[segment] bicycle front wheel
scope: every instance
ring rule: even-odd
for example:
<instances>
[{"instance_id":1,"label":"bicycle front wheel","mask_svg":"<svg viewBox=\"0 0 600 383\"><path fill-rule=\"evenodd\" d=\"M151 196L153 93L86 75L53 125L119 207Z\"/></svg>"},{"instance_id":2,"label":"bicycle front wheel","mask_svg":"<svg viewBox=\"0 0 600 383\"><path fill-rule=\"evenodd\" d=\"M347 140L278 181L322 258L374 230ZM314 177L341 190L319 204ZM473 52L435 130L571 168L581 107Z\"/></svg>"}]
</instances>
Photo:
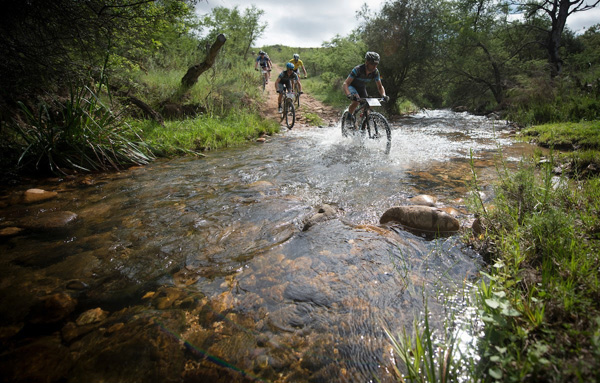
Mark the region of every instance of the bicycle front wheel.
<instances>
[{"instance_id":1,"label":"bicycle front wheel","mask_svg":"<svg viewBox=\"0 0 600 383\"><path fill-rule=\"evenodd\" d=\"M296 105L299 109L300 105L300 92L299 87L297 82L296 81L295 87Z\"/></svg>"},{"instance_id":2,"label":"bicycle front wheel","mask_svg":"<svg viewBox=\"0 0 600 383\"><path fill-rule=\"evenodd\" d=\"M351 128L350 124L351 126L352 121L351 116L347 110L342 114L341 123L341 128L342 136L344 137L348 137L349 131Z\"/></svg>"},{"instance_id":3,"label":"bicycle front wheel","mask_svg":"<svg viewBox=\"0 0 600 383\"><path fill-rule=\"evenodd\" d=\"M284 111L286 123L288 129L292 129L294 125L295 121L295 110L294 105L291 99L286 99L285 104L285 109Z\"/></svg>"},{"instance_id":4,"label":"bicycle front wheel","mask_svg":"<svg viewBox=\"0 0 600 383\"><path fill-rule=\"evenodd\" d=\"M368 133L368 137L372 139L378 139L385 135L387 139L387 141L391 141L391 129L387 120L382 114L375 112L371 112L367 118L363 122L362 128L363 132Z\"/></svg>"}]
</instances>

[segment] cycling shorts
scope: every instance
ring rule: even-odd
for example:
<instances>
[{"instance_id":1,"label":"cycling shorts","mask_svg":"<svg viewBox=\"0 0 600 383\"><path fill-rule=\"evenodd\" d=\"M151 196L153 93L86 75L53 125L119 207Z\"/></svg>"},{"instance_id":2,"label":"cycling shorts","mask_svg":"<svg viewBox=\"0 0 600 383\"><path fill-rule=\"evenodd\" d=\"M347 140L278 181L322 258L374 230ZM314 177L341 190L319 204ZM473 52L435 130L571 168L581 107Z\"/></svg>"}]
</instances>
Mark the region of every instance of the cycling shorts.
<instances>
[{"instance_id":1,"label":"cycling shorts","mask_svg":"<svg viewBox=\"0 0 600 383\"><path fill-rule=\"evenodd\" d=\"M357 88L353 86L348 86L348 88L350 92L351 96L353 94L357 94L362 98L367 98L368 96L366 89L366 87L361 87Z\"/></svg>"},{"instance_id":2,"label":"cycling shorts","mask_svg":"<svg viewBox=\"0 0 600 383\"><path fill-rule=\"evenodd\" d=\"M278 90L279 92L283 92L288 91L289 93L292 89L290 79L286 79L288 80L280 80L280 82L278 84Z\"/></svg>"}]
</instances>

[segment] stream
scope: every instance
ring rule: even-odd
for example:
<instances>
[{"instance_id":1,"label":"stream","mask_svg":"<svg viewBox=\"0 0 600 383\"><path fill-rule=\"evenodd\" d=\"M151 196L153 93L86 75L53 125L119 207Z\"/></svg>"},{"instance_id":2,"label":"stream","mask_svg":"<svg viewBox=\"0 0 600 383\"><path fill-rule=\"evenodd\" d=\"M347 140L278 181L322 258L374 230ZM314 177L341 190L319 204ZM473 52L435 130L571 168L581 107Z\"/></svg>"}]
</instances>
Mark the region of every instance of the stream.
<instances>
[{"instance_id":1,"label":"stream","mask_svg":"<svg viewBox=\"0 0 600 383\"><path fill-rule=\"evenodd\" d=\"M338 127L295 129L246 146L206 153L206 157L188 157L163 160L117 173L51 179L5 189L0 218L0 228L18 226L50 212L70 211L78 218L65 227L40 230L33 226L15 235L0 237L1 356L0 370L7 381L82 382L396 382L391 366L395 357L385 330L395 334L412 330L415 318L423 315L426 302L438 328L448 311L460 315L469 311L460 297L478 279L482 262L480 256L465 246L460 234L431 240L390 225L379 225L379 218L389 207L409 204L412 197L425 194L437 198L437 206L454 208L463 226L473 219L466 208L473 168L476 172L486 201L491 198L499 153L510 167L534 149L511 138L509 125L502 121L436 109L392 122L392 143L388 151L381 143L354 137L343 138ZM31 187L58 192L57 197L34 204L10 203L10 197ZM324 219L307 224L321 208L332 212Z\"/></svg>"}]
</instances>

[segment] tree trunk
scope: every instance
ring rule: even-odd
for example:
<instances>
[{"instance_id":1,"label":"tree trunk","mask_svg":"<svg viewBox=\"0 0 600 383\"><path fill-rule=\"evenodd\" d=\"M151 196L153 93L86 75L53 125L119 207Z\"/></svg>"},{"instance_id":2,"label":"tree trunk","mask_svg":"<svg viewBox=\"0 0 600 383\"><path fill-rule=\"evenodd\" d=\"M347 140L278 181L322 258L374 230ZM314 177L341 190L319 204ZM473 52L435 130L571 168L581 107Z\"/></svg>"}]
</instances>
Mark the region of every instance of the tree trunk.
<instances>
[{"instance_id":1,"label":"tree trunk","mask_svg":"<svg viewBox=\"0 0 600 383\"><path fill-rule=\"evenodd\" d=\"M226 40L225 35L219 34L216 39L215 43L211 47L205 60L201 63L193 66L189 68L187 72L181 81L181 87L182 93L186 91L194 85L198 80L199 76L207 70L212 67L219 51L224 44Z\"/></svg>"}]
</instances>

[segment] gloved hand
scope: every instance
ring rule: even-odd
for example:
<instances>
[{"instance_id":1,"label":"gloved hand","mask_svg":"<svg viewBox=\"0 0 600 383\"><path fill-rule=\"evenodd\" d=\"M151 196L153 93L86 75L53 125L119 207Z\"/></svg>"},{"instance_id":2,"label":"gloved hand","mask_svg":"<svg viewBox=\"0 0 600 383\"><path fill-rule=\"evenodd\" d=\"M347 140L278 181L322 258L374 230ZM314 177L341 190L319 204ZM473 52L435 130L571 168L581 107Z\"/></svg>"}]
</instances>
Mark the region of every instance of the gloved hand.
<instances>
[{"instance_id":1,"label":"gloved hand","mask_svg":"<svg viewBox=\"0 0 600 383\"><path fill-rule=\"evenodd\" d=\"M358 101L360 100L360 96L358 94L354 93L351 94L347 96L350 100L354 101Z\"/></svg>"},{"instance_id":2,"label":"gloved hand","mask_svg":"<svg viewBox=\"0 0 600 383\"><path fill-rule=\"evenodd\" d=\"M385 95L383 96L382 97L384 102L388 102L390 98L389 96Z\"/></svg>"}]
</instances>

